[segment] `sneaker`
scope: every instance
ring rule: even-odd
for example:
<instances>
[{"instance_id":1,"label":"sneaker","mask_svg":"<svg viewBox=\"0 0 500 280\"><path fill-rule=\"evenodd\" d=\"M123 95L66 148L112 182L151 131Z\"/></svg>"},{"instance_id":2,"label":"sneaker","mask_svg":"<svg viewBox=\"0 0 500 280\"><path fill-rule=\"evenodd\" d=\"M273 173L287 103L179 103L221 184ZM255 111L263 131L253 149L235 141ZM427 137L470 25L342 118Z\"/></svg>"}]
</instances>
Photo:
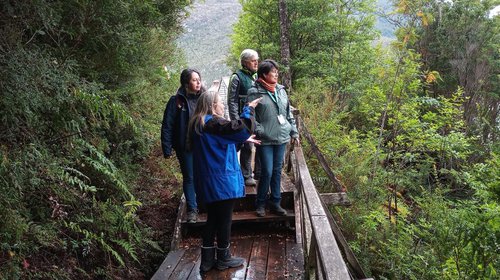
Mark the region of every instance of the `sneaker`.
<instances>
[{"instance_id":1,"label":"sneaker","mask_svg":"<svg viewBox=\"0 0 500 280\"><path fill-rule=\"evenodd\" d=\"M258 207L257 207L256 211L256 215L259 217L264 217L265 215L265 208L264 206L260 206Z\"/></svg>"},{"instance_id":2,"label":"sneaker","mask_svg":"<svg viewBox=\"0 0 500 280\"><path fill-rule=\"evenodd\" d=\"M287 211L284 209L278 204L276 205L271 206L271 212L272 212L280 216L285 216L287 215Z\"/></svg>"},{"instance_id":3,"label":"sneaker","mask_svg":"<svg viewBox=\"0 0 500 280\"><path fill-rule=\"evenodd\" d=\"M246 186L256 186L256 181L251 177L246 179L245 180L244 182Z\"/></svg>"},{"instance_id":4,"label":"sneaker","mask_svg":"<svg viewBox=\"0 0 500 280\"><path fill-rule=\"evenodd\" d=\"M187 222L190 223L195 223L197 222L198 214L198 210L196 209L192 209L194 210L189 210L187 213Z\"/></svg>"}]
</instances>

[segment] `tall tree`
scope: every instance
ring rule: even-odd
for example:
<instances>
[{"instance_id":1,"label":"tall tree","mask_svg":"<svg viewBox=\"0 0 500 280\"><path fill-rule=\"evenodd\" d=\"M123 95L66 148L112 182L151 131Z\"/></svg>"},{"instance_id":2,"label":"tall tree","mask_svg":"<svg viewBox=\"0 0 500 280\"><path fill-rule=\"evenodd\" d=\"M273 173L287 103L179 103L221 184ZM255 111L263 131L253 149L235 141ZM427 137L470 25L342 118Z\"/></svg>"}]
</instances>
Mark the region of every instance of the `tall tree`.
<instances>
[{"instance_id":1,"label":"tall tree","mask_svg":"<svg viewBox=\"0 0 500 280\"><path fill-rule=\"evenodd\" d=\"M290 68L290 46L289 23L288 14L286 0L279 0L280 29L280 43L281 41L280 50L282 66L282 80L284 85L288 90L291 95L292 89L292 84Z\"/></svg>"},{"instance_id":2,"label":"tall tree","mask_svg":"<svg viewBox=\"0 0 500 280\"><path fill-rule=\"evenodd\" d=\"M434 19L426 25L421 25L417 32L420 36L415 45L416 49L421 53L425 69L438 71L442 80L429 89L436 95L450 96L456 89L457 84L462 88L465 96L463 107L468 133L472 135L481 135L480 144L494 143L498 138L500 123L499 113L500 93L500 80L498 76L500 69L500 16L490 16L490 12L498 1L488 0L458 0L454 1L433 1L419 16Z\"/></svg>"}]
</instances>

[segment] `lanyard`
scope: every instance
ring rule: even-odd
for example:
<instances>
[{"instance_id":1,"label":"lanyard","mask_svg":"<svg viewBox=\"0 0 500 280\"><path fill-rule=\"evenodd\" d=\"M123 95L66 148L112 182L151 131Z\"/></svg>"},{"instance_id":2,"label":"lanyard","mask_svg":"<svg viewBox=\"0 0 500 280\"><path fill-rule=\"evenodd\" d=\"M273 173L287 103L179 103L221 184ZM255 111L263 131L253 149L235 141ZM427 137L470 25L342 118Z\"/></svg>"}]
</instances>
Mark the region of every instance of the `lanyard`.
<instances>
[{"instance_id":1,"label":"lanyard","mask_svg":"<svg viewBox=\"0 0 500 280\"><path fill-rule=\"evenodd\" d=\"M278 100L280 100L278 93L277 87L274 95L269 91L267 91L268 94L272 100L277 106L278 107L278 111L279 111L279 107Z\"/></svg>"}]
</instances>

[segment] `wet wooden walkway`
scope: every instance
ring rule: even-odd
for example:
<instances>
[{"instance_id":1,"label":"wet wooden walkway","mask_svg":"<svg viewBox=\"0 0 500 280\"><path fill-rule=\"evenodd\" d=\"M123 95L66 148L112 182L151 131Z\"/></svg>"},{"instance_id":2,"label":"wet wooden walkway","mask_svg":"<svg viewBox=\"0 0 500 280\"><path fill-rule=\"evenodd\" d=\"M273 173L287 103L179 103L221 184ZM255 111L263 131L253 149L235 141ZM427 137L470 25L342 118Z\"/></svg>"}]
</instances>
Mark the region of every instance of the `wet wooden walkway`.
<instances>
[{"instance_id":1,"label":"wet wooden walkway","mask_svg":"<svg viewBox=\"0 0 500 280\"><path fill-rule=\"evenodd\" d=\"M246 260L243 266L220 271L213 269L207 273L202 277L199 272L200 258L199 238L188 239L183 241L181 248L170 253L153 279L249 279L303 279L304 270L303 255L301 245L296 243L294 233L288 229L284 228L281 230L275 228L272 232L261 225L234 229L233 235L231 249L233 255L241 257Z\"/></svg>"},{"instance_id":2,"label":"wet wooden walkway","mask_svg":"<svg viewBox=\"0 0 500 280\"><path fill-rule=\"evenodd\" d=\"M267 211L265 217L256 217L254 204L256 192L254 187L246 187L246 197L238 200L233 213L233 221L231 243L231 255L242 257L246 260L243 266L220 271L214 268L203 276L199 274L200 256L200 234L206 221L206 215L201 208L197 223L186 223L185 207L181 206L177 227L178 231L174 236L172 243L172 249L152 279L156 280L165 279L244 279L250 280L271 279L304 279L304 259L302 244L296 242L294 186L287 176L283 173L282 186L282 205L288 212L287 216L278 216Z\"/></svg>"},{"instance_id":3,"label":"wet wooden walkway","mask_svg":"<svg viewBox=\"0 0 500 280\"><path fill-rule=\"evenodd\" d=\"M336 190L334 193L318 193L308 169L302 146L289 147L285 159L286 174L282 173L282 207L288 211L288 216L277 216L267 212L265 217L256 217L255 212L255 188L246 187L246 197L238 200L233 213L232 236L231 250L233 255L245 258L245 263L240 267L220 271L213 269L203 276L199 275L201 232L206 221L206 217L202 208L197 223L186 223L185 201L181 199L174 234L169 252L164 261L152 278L156 280L163 279L235 279L256 280L273 279L373 280L366 275L331 213L329 206L349 206L350 202L341 183L335 176L303 123L298 111L294 110L299 130L308 142Z\"/></svg>"}]
</instances>

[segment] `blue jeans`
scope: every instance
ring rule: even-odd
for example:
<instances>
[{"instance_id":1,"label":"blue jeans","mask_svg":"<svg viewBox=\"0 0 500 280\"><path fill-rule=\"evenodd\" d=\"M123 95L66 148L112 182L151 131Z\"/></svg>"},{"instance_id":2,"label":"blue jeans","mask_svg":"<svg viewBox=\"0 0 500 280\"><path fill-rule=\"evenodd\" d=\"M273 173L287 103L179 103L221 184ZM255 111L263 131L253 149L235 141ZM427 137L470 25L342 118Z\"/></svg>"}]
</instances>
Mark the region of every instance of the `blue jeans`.
<instances>
[{"instance_id":1,"label":"blue jeans","mask_svg":"<svg viewBox=\"0 0 500 280\"><path fill-rule=\"evenodd\" d=\"M180 164L182 174L183 178L183 192L186 200L187 206L187 211L197 209L197 205L196 198L194 183L193 173L193 156L192 152L182 151L176 151L176 155Z\"/></svg>"},{"instance_id":2,"label":"blue jeans","mask_svg":"<svg viewBox=\"0 0 500 280\"><path fill-rule=\"evenodd\" d=\"M257 147L257 154L260 158L260 165L261 169L260 180L257 189L256 207L265 206L268 190L271 190L270 202L276 205L280 203L281 197L280 184L281 186L281 174L286 144L274 145L265 145Z\"/></svg>"}]
</instances>

